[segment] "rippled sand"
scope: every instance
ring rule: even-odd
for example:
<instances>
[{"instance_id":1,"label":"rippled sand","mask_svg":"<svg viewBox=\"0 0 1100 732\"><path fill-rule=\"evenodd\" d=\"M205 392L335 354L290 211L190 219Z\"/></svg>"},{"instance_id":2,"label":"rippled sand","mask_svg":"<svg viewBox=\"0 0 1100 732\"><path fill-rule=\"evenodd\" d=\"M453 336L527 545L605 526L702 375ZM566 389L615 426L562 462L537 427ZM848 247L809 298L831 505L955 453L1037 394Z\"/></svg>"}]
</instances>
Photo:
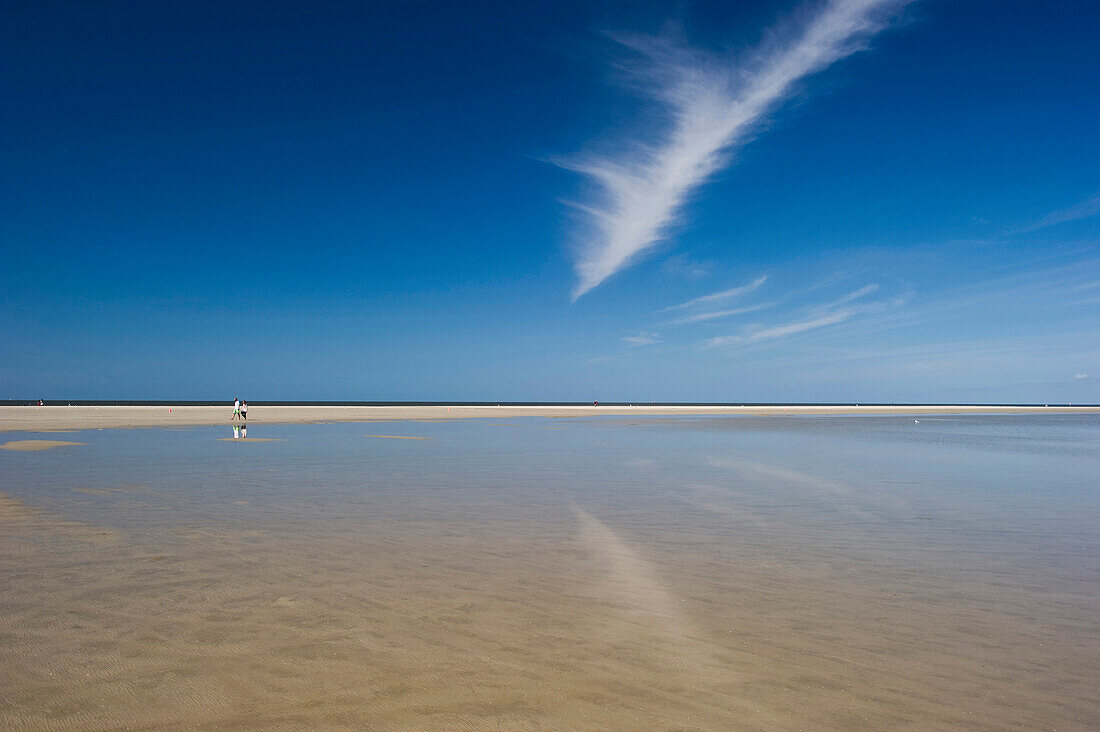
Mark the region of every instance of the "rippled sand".
<instances>
[{"instance_id":1,"label":"rippled sand","mask_svg":"<svg viewBox=\"0 0 1100 732\"><path fill-rule=\"evenodd\" d=\"M161 527L107 528L0 494L0 727L9 729L210 728L801 729L1094 729L1100 726L1097 571L1053 580L1039 571L997 568L1020 559L1008 543L969 543L943 518L911 516L905 525L891 526L889 498L845 503L861 486L776 463L731 458L709 467L774 486L776 502L788 491L840 507L804 523L762 506L755 483L704 481L687 484L657 510L644 498L586 489L583 478L520 495L458 490L377 495L368 504L334 503L329 514L272 514L263 493L219 495L212 508L226 520L170 520ZM125 485L50 493L44 503L63 510L72 501L118 500L144 514L181 510L186 497L153 486ZM627 475L624 485L643 485L660 455L614 466L605 477ZM936 545L955 547L964 562L937 559ZM1094 544L1081 557L1094 563Z\"/></svg>"}]
</instances>

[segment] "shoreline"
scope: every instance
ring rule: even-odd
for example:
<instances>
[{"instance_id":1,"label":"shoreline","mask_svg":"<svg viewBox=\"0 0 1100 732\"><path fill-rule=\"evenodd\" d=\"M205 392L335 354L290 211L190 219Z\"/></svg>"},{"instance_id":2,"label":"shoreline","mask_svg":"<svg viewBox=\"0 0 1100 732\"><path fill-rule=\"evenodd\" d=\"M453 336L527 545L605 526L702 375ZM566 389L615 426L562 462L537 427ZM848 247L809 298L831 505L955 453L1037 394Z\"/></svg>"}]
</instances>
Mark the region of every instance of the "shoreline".
<instances>
[{"instance_id":1,"label":"shoreline","mask_svg":"<svg viewBox=\"0 0 1100 732\"><path fill-rule=\"evenodd\" d=\"M885 406L830 405L812 406L680 406L643 405L633 406L551 406L420 405L416 406L253 406L247 423L284 424L533 417L571 418L601 416L829 416L998 414L1003 415L1051 414L1100 414L1100 406L1065 406L937 405ZM231 424L232 406L168 406L0 406L0 432L34 432L67 430L213 426Z\"/></svg>"}]
</instances>

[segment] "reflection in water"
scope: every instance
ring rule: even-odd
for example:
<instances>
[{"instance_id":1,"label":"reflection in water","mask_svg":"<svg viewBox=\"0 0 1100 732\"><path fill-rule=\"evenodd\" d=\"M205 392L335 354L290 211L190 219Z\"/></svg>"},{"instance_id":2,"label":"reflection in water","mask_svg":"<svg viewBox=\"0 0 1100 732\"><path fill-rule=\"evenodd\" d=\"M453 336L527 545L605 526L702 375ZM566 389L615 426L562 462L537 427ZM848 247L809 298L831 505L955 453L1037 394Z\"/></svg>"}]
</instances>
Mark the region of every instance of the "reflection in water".
<instances>
[{"instance_id":1,"label":"reflection in water","mask_svg":"<svg viewBox=\"0 0 1100 732\"><path fill-rule=\"evenodd\" d=\"M1100 568L1099 421L1096 417L850 418L708 418L554 420L518 419L504 426L472 422L390 423L391 435L432 440L363 440L368 430L357 424L267 426L254 449L226 450L213 429L82 432L83 450L0 455L0 638L0 727L262 727L751 728L1100 728L1095 679L1100 677Z\"/></svg>"}]
</instances>

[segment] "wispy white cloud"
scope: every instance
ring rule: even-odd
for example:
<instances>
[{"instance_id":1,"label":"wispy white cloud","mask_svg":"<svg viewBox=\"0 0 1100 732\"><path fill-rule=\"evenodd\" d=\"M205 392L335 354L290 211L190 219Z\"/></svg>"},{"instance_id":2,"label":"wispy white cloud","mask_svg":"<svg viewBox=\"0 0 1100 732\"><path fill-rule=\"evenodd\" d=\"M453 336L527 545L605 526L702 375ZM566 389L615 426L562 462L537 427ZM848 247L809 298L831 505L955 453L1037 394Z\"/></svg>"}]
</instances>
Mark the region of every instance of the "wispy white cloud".
<instances>
[{"instance_id":1,"label":"wispy white cloud","mask_svg":"<svg viewBox=\"0 0 1100 732\"><path fill-rule=\"evenodd\" d=\"M819 308L820 309L830 309L837 306L848 303L854 300L864 297L877 291L880 287L876 284L869 284L845 295L838 299Z\"/></svg>"},{"instance_id":2,"label":"wispy white cloud","mask_svg":"<svg viewBox=\"0 0 1100 732\"><path fill-rule=\"evenodd\" d=\"M793 90L799 81L862 48L865 41L885 25L891 13L912 0L830 0L798 28L790 23L768 35L769 40L741 64L684 46L666 37L618 36L617 40L640 57L643 63L636 71L639 83L666 111L671 121L666 139L637 146L623 156L560 162L595 182L601 195L596 201L575 204L591 225L591 237L579 242L575 267L578 279L573 295L575 300L639 258L667 236L690 195L727 162L732 151L746 142L750 133Z\"/></svg>"},{"instance_id":3,"label":"wispy white cloud","mask_svg":"<svg viewBox=\"0 0 1100 732\"><path fill-rule=\"evenodd\" d=\"M1100 192L1090 198L1069 207L1051 212L1036 222L1019 230L1019 233L1026 233L1068 222L1089 218L1100 215Z\"/></svg>"},{"instance_id":4,"label":"wispy white cloud","mask_svg":"<svg viewBox=\"0 0 1100 732\"><path fill-rule=\"evenodd\" d=\"M695 298L691 300L664 308L660 312L712 305L718 302L724 301L752 292L764 283L767 279L767 275L763 275L748 284Z\"/></svg>"},{"instance_id":5,"label":"wispy white cloud","mask_svg":"<svg viewBox=\"0 0 1100 732\"><path fill-rule=\"evenodd\" d=\"M620 339L632 346L640 346L656 344L660 342L660 336L656 333L646 332L642 332L634 336L625 336Z\"/></svg>"},{"instance_id":6,"label":"wispy white cloud","mask_svg":"<svg viewBox=\"0 0 1100 732\"><path fill-rule=\"evenodd\" d=\"M674 325L679 325L712 320L745 313L753 312L772 307L772 304L761 304L757 305L727 310L703 312L671 321L669 324Z\"/></svg>"},{"instance_id":7,"label":"wispy white cloud","mask_svg":"<svg viewBox=\"0 0 1100 732\"><path fill-rule=\"evenodd\" d=\"M749 336L749 341L769 340L807 331L839 323L849 319L857 312L851 309L845 309L810 318L781 325L757 331Z\"/></svg>"},{"instance_id":8,"label":"wispy white cloud","mask_svg":"<svg viewBox=\"0 0 1100 732\"><path fill-rule=\"evenodd\" d=\"M743 343L745 339L743 337L735 335L728 335L724 336L713 337L707 340L704 345L708 348L715 348L736 345Z\"/></svg>"},{"instance_id":9,"label":"wispy white cloud","mask_svg":"<svg viewBox=\"0 0 1100 732\"><path fill-rule=\"evenodd\" d=\"M713 262L694 260L683 253L675 256L669 257L662 262L662 270L666 273L680 278L697 279L710 275L714 266Z\"/></svg>"},{"instance_id":10,"label":"wispy white cloud","mask_svg":"<svg viewBox=\"0 0 1100 732\"><path fill-rule=\"evenodd\" d=\"M856 304L852 302L875 292L880 288L877 284L869 284L846 294L831 302L802 308L800 316L785 323L752 329L741 333L710 338L703 344L708 348L737 345L746 345L772 341L796 334L842 323L856 316L882 312L892 308L899 308L907 304L913 297L912 291L906 290L886 300L871 301Z\"/></svg>"},{"instance_id":11,"label":"wispy white cloud","mask_svg":"<svg viewBox=\"0 0 1100 732\"><path fill-rule=\"evenodd\" d=\"M764 329L743 336L735 335L714 337L705 342L708 347L716 347L771 340L839 323L849 319L855 314L855 310L847 309L833 312Z\"/></svg>"}]
</instances>

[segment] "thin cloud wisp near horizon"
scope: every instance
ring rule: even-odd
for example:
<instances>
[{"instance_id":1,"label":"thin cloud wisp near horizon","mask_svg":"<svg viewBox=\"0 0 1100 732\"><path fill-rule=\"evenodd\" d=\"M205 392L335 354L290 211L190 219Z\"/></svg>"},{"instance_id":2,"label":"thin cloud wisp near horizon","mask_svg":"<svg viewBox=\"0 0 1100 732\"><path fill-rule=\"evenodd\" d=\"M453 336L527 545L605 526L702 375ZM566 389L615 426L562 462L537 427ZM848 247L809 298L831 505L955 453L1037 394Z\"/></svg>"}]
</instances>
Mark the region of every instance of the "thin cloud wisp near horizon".
<instances>
[{"instance_id":1,"label":"thin cloud wisp near horizon","mask_svg":"<svg viewBox=\"0 0 1100 732\"><path fill-rule=\"evenodd\" d=\"M708 321L721 318L763 310L773 306L773 304L759 304L756 305L739 308L716 311L707 311L680 318L669 322L670 325L680 325Z\"/></svg>"},{"instance_id":2,"label":"thin cloud wisp near horizon","mask_svg":"<svg viewBox=\"0 0 1100 732\"><path fill-rule=\"evenodd\" d=\"M620 339L632 347L652 345L660 342L660 336L656 333L643 331L633 336L625 336Z\"/></svg>"},{"instance_id":3,"label":"thin cloud wisp near horizon","mask_svg":"<svg viewBox=\"0 0 1100 732\"><path fill-rule=\"evenodd\" d=\"M740 346L778 340L793 335L842 323L860 315L879 313L906 305L912 297L912 292L906 291L886 300L857 303L853 302L879 290L878 284L868 284L830 302L803 308L801 315L792 320L771 326L750 328L743 333L712 337L704 342L705 347Z\"/></svg>"},{"instance_id":4,"label":"thin cloud wisp near horizon","mask_svg":"<svg viewBox=\"0 0 1100 732\"><path fill-rule=\"evenodd\" d=\"M762 275L755 280L745 285L740 286L698 297L685 302L663 308L657 312L662 312L711 305L717 302L725 301L752 292L761 286L768 279L767 275Z\"/></svg>"},{"instance_id":5,"label":"thin cloud wisp near horizon","mask_svg":"<svg viewBox=\"0 0 1100 732\"><path fill-rule=\"evenodd\" d=\"M1067 208L1051 212L1034 223L1019 229L1016 233L1028 233L1060 224L1091 218L1100 214L1100 192L1091 197Z\"/></svg>"},{"instance_id":6,"label":"thin cloud wisp near horizon","mask_svg":"<svg viewBox=\"0 0 1100 732\"><path fill-rule=\"evenodd\" d=\"M706 341L706 347L716 347L734 345L775 339L802 332L843 322L856 313L851 309L847 309L792 322L758 331L745 336L737 335L719 336L711 338Z\"/></svg>"}]
</instances>

